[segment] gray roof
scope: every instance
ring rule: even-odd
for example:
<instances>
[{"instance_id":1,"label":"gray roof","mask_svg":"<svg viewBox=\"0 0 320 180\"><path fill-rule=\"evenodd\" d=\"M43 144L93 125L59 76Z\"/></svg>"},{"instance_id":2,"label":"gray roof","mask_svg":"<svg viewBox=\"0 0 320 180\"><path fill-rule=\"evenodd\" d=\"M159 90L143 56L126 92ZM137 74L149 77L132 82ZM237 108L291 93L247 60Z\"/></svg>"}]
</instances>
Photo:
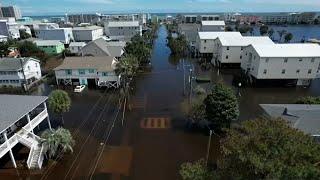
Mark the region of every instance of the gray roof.
<instances>
[{"instance_id":1,"label":"gray roof","mask_svg":"<svg viewBox=\"0 0 320 180\"><path fill-rule=\"evenodd\" d=\"M304 132L311 135L320 135L320 105L314 105L294 104L261 104L262 109L271 117L278 118L282 118L288 121L292 126L293 127L303 131Z\"/></svg>"},{"instance_id":2,"label":"gray roof","mask_svg":"<svg viewBox=\"0 0 320 180\"><path fill-rule=\"evenodd\" d=\"M58 40L35 40L34 43L38 46L54 46L63 45L63 43Z\"/></svg>"},{"instance_id":3,"label":"gray roof","mask_svg":"<svg viewBox=\"0 0 320 180\"><path fill-rule=\"evenodd\" d=\"M39 105L47 100L47 96L33 96L13 95L0 95L0 132L2 132L20 119Z\"/></svg>"},{"instance_id":4,"label":"gray roof","mask_svg":"<svg viewBox=\"0 0 320 180\"><path fill-rule=\"evenodd\" d=\"M7 71L14 71L22 69L21 66L21 60L23 64L24 66L29 60L33 60L39 62L40 62L39 60L32 58L0 58L0 70Z\"/></svg>"},{"instance_id":5,"label":"gray roof","mask_svg":"<svg viewBox=\"0 0 320 180\"><path fill-rule=\"evenodd\" d=\"M67 57L60 66L57 67L53 70L57 70L76 69L74 70L81 69L96 69L97 71L104 72L110 72L114 70L113 65L113 63L117 60L113 57L109 56L101 57L86 56L82 57Z\"/></svg>"},{"instance_id":6,"label":"gray roof","mask_svg":"<svg viewBox=\"0 0 320 180\"><path fill-rule=\"evenodd\" d=\"M92 45L96 46L97 47L103 51L106 55L107 56L118 57L122 56L123 52L124 51L122 51L126 44L126 43L122 41L114 42L108 42L103 38L99 38L89 43L84 47L82 48L87 48L92 47Z\"/></svg>"},{"instance_id":7,"label":"gray roof","mask_svg":"<svg viewBox=\"0 0 320 180\"><path fill-rule=\"evenodd\" d=\"M91 30L89 31L93 30L104 29L102 27L98 26L84 26L82 27L74 27L73 30L78 31L85 31L88 30L86 31Z\"/></svg>"},{"instance_id":8,"label":"gray roof","mask_svg":"<svg viewBox=\"0 0 320 180\"><path fill-rule=\"evenodd\" d=\"M88 43L87 45L82 48L87 48L93 46L91 45L95 46L103 51L106 55L107 56L111 56L111 54L108 49L107 46L107 42L102 38L98 38L100 39L97 39Z\"/></svg>"},{"instance_id":9,"label":"gray roof","mask_svg":"<svg viewBox=\"0 0 320 180\"><path fill-rule=\"evenodd\" d=\"M139 21L111 21L109 22L108 22L107 26L110 27L138 27L139 25Z\"/></svg>"},{"instance_id":10,"label":"gray roof","mask_svg":"<svg viewBox=\"0 0 320 180\"><path fill-rule=\"evenodd\" d=\"M84 42L71 42L69 45L69 47L74 47L72 46L77 47L83 47L87 44Z\"/></svg>"}]
</instances>

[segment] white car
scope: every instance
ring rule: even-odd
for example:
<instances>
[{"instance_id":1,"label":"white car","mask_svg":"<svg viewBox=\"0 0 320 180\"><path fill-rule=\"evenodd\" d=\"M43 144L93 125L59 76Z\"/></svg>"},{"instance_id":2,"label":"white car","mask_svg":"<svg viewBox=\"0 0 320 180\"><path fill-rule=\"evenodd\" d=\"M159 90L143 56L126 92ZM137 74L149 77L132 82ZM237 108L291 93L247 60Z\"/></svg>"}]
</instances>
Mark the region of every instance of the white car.
<instances>
[{"instance_id":1,"label":"white car","mask_svg":"<svg viewBox=\"0 0 320 180\"><path fill-rule=\"evenodd\" d=\"M80 93L85 89L85 85L79 85L81 86L76 86L76 89L75 87L74 92L79 93Z\"/></svg>"}]
</instances>

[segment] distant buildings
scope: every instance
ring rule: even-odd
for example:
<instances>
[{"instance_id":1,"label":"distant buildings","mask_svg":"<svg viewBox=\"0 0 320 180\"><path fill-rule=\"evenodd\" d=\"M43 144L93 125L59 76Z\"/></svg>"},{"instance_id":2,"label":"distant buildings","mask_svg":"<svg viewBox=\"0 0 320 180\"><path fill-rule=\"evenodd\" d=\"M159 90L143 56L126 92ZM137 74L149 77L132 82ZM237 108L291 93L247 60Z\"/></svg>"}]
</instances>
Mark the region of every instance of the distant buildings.
<instances>
[{"instance_id":1,"label":"distant buildings","mask_svg":"<svg viewBox=\"0 0 320 180\"><path fill-rule=\"evenodd\" d=\"M75 41L84 42L88 42L93 41L97 39L102 37L103 35L103 28L99 26L86 26L84 27L75 27L72 29L73 35Z\"/></svg>"},{"instance_id":2,"label":"distant buildings","mask_svg":"<svg viewBox=\"0 0 320 180\"><path fill-rule=\"evenodd\" d=\"M216 21L221 20L221 19L220 15L214 15L216 14L208 15L210 14L206 15L202 15L190 14L186 14L182 15L178 15L177 17L177 21L180 23L201 23L203 21Z\"/></svg>"},{"instance_id":3,"label":"distant buildings","mask_svg":"<svg viewBox=\"0 0 320 180\"><path fill-rule=\"evenodd\" d=\"M86 23L93 24L98 22L102 19L100 19L100 15L98 14L72 14L70 15L66 15L67 17L67 22L73 23L73 24L77 25L81 23Z\"/></svg>"},{"instance_id":4,"label":"distant buildings","mask_svg":"<svg viewBox=\"0 0 320 180\"><path fill-rule=\"evenodd\" d=\"M0 86L4 86L4 85L8 86L19 87L24 87L24 85L28 85L33 82L42 78L41 77L40 61L36 59L32 58L0 58Z\"/></svg>"},{"instance_id":5,"label":"distant buildings","mask_svg":"<svg viewBox=\"0 0 320 180\"><path fill-rule=\"evenodd\" d=\"M6 20L0 20L0 35L6 36L10 39L19 39L20 37L19 27L17 23L14 22L16 21Z\"/></svg>"},{"instance_id":6,"label":"distant buildings","mask_svg":"<svg viewBox=\"0 0 320 180\"><path fill-rule=\"evenodd\" d=\"M312 80L316 78L318 71L320 68L320 46L316 44L252 44L243 50L243 57L241 63L241 68L251 77L253 82L257 82L259 80L279 80L290 81L294 83L299 86L306 86L310 84Z\"/></svg>"},{"instance_id":7,"label":"distant buildings","mask_svg":"<svg viewBox=\"0 0 320 180\"><path fill-rule=\"evenodd\" d=\"M65 49L64 44L58 40L37 40L33 42L42 50L46 53L50 55L54 55L62 53Z\"/></svg>"},{"instance_id":8,"label":"distant buildings","mask_svg":"<svg viewBox=\"0 0 320 180\"><path fill-rule=\"evenodd\" d=\"M6 7L1 7L1 13L0 17L6 17L4 18L11 17L12 17L16 19L20 19L22 17L20 9L16 6L8 6Z\"/></svg>"},{"instance_id":9,"label":"distant buildings","mask_svg":"<svg viewBox=\"0 0 320 180\"><path fill-rule=\"evenodd\" d=\"M192 23L187 23L183 24L178 24L178 33L185 36L186 39L188 43L189 48L193 53L195 50L196 43L198 32L199 31L200 31L201 26L200 24Z\"/></svg>"},{"instance_id":10,"label":"distant buildings","mask_svg":"<svg viewBox=\"0 0 320 180\"><path fill-rule=\"evenodd\" d=\"M115 74L115 70L117 62L118 62L116 58L112 57L92 57L87 56L85 57L67 57L61 65L54 69L57 82L58 85L86 85L90 87L102 86L118 88L120 84L120 76Z\"/></svg>"},{"instance_id":11,"label":"distant buildings","mask_svg":"<svg viewBox=\"0 0 320 180\"><path fill-rule=\"evenodd\" d=\"M108 36L112 39L122 40L126 41L130 41L130 40L133 36L138 35L142 36L142 25L140 25L138 21L112 21L105 23L105 32L106 36Z\"/></svg>"}]
</instances>

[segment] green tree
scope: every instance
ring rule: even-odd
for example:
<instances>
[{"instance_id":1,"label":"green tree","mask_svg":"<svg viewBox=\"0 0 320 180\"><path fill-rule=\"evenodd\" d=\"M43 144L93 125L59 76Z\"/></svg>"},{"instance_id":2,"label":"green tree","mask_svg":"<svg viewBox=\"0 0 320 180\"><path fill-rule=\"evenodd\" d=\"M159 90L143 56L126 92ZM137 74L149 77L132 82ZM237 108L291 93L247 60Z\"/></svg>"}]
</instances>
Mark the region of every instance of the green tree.
<instances>
[{"instance_id":1,"label":"green tree","mask_svg":"<svg viewBox=\"0 0 320 180\"><path fill-rule=\"evenodd\" d=\"M22 57L32 57L36 58L40 60L42 64L45 64L49 57L46 53L37 47L33 42L27 41L24 41L17 43L17 46Z\"/></svg>"},{"instance_id":2,"label":"green tree","mask_svg":"<svg viewBox=\"0 0 320 180\"><path fill-rule=\"evenodd\" d=\"M63 113L67 112L70 110L71 104L71 100L67 92L66 92L62 90L56 90L50 93L48 100L49 109L54 113L60 115L62 120L62 124L64 124L64 122Z\"/></svg>"},{"instance_id":3,"label":"green tree","mask_svg":"<svg viewBox=\"0 0 320 180\"><path fill-rule=\"evenodd\" d=\"M41 135L41 139L42 137L44 139L42 143L44 144L46 152L46 155L51 159L57 156L60 152L64 153L69 152L73 152L73 147L75 143L75 142L69 130L67 130L63 128L59 128L56 130L50 130L48 129L44 131Z\"/></svg>"},{"instance_id":4,"label":"green tree","mask_svg":"<svg viewBox=\"0 0 320 180\"><path fill-rule=\"evenodd\" d=\"M125 48L126 53L131 56L134 56L138 61L140 65L151 62L150 61L151 51L152 46L151 48L150 42L149 44L148 41L142 37L138 35L135 35L131 40L131 42L128 42Z\"/></svg>"},{"instance_id":5,"label":"green tree","mask_svg":"<svg viewBox=\"0 0 320 180\"><path fill-rule=\"evenodd\" d=\"M132 78L135 75L139 67L139 63L136 57L132 56L128 55L130 56L127 56L122 59L116 65L116 69L115 71L117 75L121 75L122 78L125 83L127 83L131 77Z\"/></svg>"},{"instance_id":6,"label":"green tree","mask_svg":"<svg viewBox=\"0 0 320 180\"><path fill-rule=\"evenodd\" d=\"M295 102L295 104L320 104L320 97L315 97L307 96L309 97L304 97L298 98Z\"/></svg>"},{"instance_id":7,"label":"green tree","mask_svg":"<svg viewBox=\"0 0 320 180\"><path fill-rule=\"evenodd\" d=\"M263 35L267 34L268 32L269 27L267 25L264 25L260 26L260 34Z\"/></svg>"},{"instance_id":8,"label":"green tree","mask_svg":"<svg viewBox=\"0 0 320 180\"><path fill-rule=\"evenodd\" d=\"M261 118L243 122L241 126L232 128L226 131L226 135L224 139L221 140L221 158L218 162L218 167L217 172L219 172L221 176L233 179L318 179L320 176L320 169L319 165L320 161L320 146L311 136L291 127L287 122L281 119L264 119Z\"/></svg>"},{"instance_id":9,"label":"green tree","mask_svg":"<svg viewBox=\"0 0 320 180\"><path fill-rule=\"evenodd\" d=\"M204 102L203 103L205 96L201 95L198 96L193 98L191 102L190 103L188 99L186 99L181 103L181 107L182 111L188 118L192 123L197 123L200 121L205 119L206 118L206 114Z\"/></svg>"},{"instance_id":10,"label":"green tree","mask_svg":"<svg viewBox=\"0 0 320 180\"><path fill-rule=\"evenodd\" d=\"M291 33L287 33L284 38L286 40L284 40L286 43L290 42L293 38L293 34Z\"/></svg>"},{"instance_id":11,"label":"green tree","mask_svg":"<svg viewBox=\"0 0 320 180\"><path fill-rule=\"evenodd\" d=\"M221 84L216 84L211 92L212 93L208 95L204 101L206 108L206 113L207 119L211 122L213 127L217 130L222 130L222 128L229 128L231 123L231 121L237 120L239 116L239 108L237 99L232 89L225 86Z\"/></svg>"},{"instance_id":12,"label":"green tree","mask_svg":"<svg viewBox=\"0 0 320 180\"><path fill-rule=\"evenodd\" d=\"M226 26L225 29L225 31L233 31L233 28L230 26Z\"/></svg>"},{"instance_id":13,"label":"green tree","mask_svg":"<svg viewBox=\"0 0 320 180\"><path fill-rule=\"evenodd\" d=\"M26 39L31 38L31 35L29 34L24 30L19 30L20 35L20 39Z\"/></svg>"},{"instance_id":14,"label":"green tree","mask_svg":"<svg viewBox=\"0 0 320 180\"><path fill-rule=\"evenodd\" d=\"M183 180L210 180L214 179L214 174L206 167L205 162L203 159L193 162L191 162L183 163L180 167L180 168L179 172ZM218 179L217 177L216 179Z\"/></svg>"},{"instance_id":15,"label":"green tree","mask_svg":"<svg viewBox=\"0 0 320 180\"><path fill-rule=\"evenodd\" d=\"M180 35L176 38L171 37L173 36L168 36L168 45L171 50L171 53L174 55L183 56L185 53L187 49L187 41L184 35Z\"/></svg>"},{"instance_id":16,"label":"green tree","mask_svg":"<svg viewBox=\"0 0 320 180\"><path fill-rule=\"evenodd\" d=\"M282 37L288 32L285 30L279 30L278 32L277 30L279 37L279 42L282 42Z\"/></svg>"}]
</instances>

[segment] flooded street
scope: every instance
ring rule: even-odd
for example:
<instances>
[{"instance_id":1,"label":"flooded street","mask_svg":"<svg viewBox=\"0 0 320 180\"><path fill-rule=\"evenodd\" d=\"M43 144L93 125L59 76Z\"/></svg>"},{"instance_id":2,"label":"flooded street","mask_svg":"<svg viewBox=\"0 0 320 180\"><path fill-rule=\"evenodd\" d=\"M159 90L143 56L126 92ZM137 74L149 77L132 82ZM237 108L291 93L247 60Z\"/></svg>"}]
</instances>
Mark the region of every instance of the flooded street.
<instances>
[{"instance_id":1,"label":"flooded street","mask_svg":"<svg viewBox=\"0 0 320 180\"><path fill-rule=\"evenodd\" d=\"M76 145L73 154L69 154L57 159L57 164L52 163L46 164L41 172L27 173L19 170L4 174L0 171L0 177L9 177L5 179L17 179L30 177L30 179L100 179L151 180L179 179L178 169L182 162L205 158L208 136L203 133L187 131L185 127L185 118L180 109L180 104L184 100L183 91L183 68L182 61L170 58L170 50L166 44L167 31L165 27L161 26L158 32L158 38L156 39L152 55L152 70L138 75L133 85L132 94L129 101L130 109L124 115L123 127L121 119L123 114L119 109L119 93L115 90L89 90L81 94L70 93L72 100L72 109L64 115L65 123L65 128L70 129L76 141ZM300 96L314 95L320 95L320 80L314 80L310 88L241 88L240 93L240 121L260 116L261 111L258 105L262 103L291 103ZM214 83L222 82L230 86L237 70L213 70L204 72L200 71L195 63L196 74L209 75ZM218 139L213 137L210 159L215 160L218 155ZM48 95L52 87L40 86L38 94ZM60 120L57 116L50 119L58 125ZM185 60L186 64L195 62L192 60ZM211 84L202 84L208 88ZM233 87L236 93L237 88Z\"/></svg>"}]
</instances>

